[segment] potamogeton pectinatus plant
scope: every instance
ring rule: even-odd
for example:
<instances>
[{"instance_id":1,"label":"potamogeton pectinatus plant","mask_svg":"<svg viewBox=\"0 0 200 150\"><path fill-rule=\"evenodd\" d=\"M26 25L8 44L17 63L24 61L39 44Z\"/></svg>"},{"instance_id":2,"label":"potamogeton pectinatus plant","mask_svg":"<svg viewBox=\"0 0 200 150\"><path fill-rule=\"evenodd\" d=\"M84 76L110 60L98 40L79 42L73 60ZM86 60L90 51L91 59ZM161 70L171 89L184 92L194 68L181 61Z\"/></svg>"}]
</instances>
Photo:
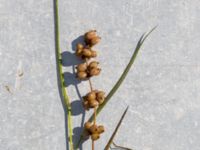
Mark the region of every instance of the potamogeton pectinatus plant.
<instances>
[{"instance_id":1,"label":"potamogeton pectinatus plant","mask_svg":"<svg viewBox=\"0 0 200 150\"><path fill-rule=\"evenodd\" d=\"M84 126L84 130L78 144L79 145L81 140L85 139L86 138L91 137L92 143L92 150L94 150L94 141L99 139L100 138L100 134L102 134L105 130L103 125L97 125L96 120L97 115L104 107L119 87L125 78L131 67L142 45L145 40L149 35L156 27L154 27L151 31L146 34L145 33L143 34L138 42L134 52L127 66L119 79L107 96L105 96L105 92L100 90L94 89L93 88L91 80L91 77L96 76L100 74L101 70L99 67L99 62L98 62L93 58L97 57L97 53L94 49L93 51L93 46L100 42L101 38L97 35L96 30L91 30L85 33L84 36L84 42L86 43L78 43L76 47L76 55L85 61L84 62L84 63L77 65L76 70L77 68L77 78L80 80L88 80L90 87L90 92L89 92L84 96L82 98L83 107L87 110L93 109L94 111L93 115L90 118L85 124ZM129 150L131 149L124 147L116 145L113 140L120 125L125 116L128 109L128 106L127 108L122 116L113 133L109 140L104 149L108 150L110 147L112 143L115 147L115 148L119 148Z\"/></svg>"},{"instance_id":2,"label":"potamogeton pectinatus plant","mask_svg":"<svg viewBox=\"0 0 200 150\"><path fill-rule=\"evenodd\" d=\"M79 139L79 141L75 147L73 140L72 110L70 98L68 94L67 89L64 84L65 80L63 76L62 59L62 54L61 56L62 51L60 47L60 40L59 21L58 0L54 0L55 25L55 46L56 54L57 70L58 80L61 98L66 109L67 117L67 124L66 128L68 135L66 139L68 143L68 149L73 150L78 148L81 142L84 138L84 135L86 135L92 139L92 147L94 150L94 141L97 140L104 131L104 127L101 125L97 125L96 121L96 117L111 99L112 97L119 88L122 83L126 77L134 62L141 47L146 39L150 34L156 27L155 27L147 33L144 33L140 38L131 57L130 58L129 62L121 75L116 83L110 91L105 95L104 91L93 89L92 84L90 78L98 75L102 71L99 67L99 63L93 59L97 57L97 53L92 47L100 41L100 37L96 35L96 31L90 31L85 34L85 43L83 44L79 43L77 46L77 50L76 53L80 58L84 60L84 63L77 66L77 77L81 80L88 80L90 84L91 91L83 97L83 105L86 110L92 109L95 111L85 124L85 128ZM126 113L128 109L126 109L121 118L108 142L105 146L104 150L108 150L112 143L115 147L128 150L128 148L122 147L115 144L113 140Z\"/></svg>"},{"instance_id":3,"label":"potamogeton pectinatus plant","mask_svg":"<svg viewBox=\"0 0 200 150\"><path fill-rule=\"evenodd\" d=\"M76 55L85 61L84 62L76 66L77 72L77 78L80 80L88 80L89 82L90 88L90 92L89 92L84 96L82 98L83 107L87 110L93 109L94 111L94 118L93 123L89 121L85 123L84 128L84 136L89 137L91 137L92 143L92 150L94 150L94 141L98 140L100 138L100 134L102 134L105 130L103 125L98 125L96 122L96 112L98 107L104 102L105 98L105 92L101 90L93 89L91 79L93 76L97 76L100 74L101 70L99 67L99 62L94 60L95 57L97 57L97 53L94 49L93 51L93 46L97 44L100 40L101 38L97 35L96 30L91 30L84 34L84 42L86 43L78 43L76 47Z\"/></svg>"}]
</instances>

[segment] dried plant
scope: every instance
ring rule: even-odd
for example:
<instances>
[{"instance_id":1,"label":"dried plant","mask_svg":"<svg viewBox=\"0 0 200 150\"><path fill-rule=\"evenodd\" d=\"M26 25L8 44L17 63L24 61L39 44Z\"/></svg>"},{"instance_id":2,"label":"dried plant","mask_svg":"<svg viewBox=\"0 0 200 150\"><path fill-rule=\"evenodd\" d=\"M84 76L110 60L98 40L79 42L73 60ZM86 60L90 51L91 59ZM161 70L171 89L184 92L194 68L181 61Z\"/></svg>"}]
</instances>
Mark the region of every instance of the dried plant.
<instances>
[{"instance_id":1,"label":"dried plant","mask_svg":"<svg viewBox=\"0 0 200 150\"><path fill-rule=\"evenodd\" d=\"M139 40L137 44L134 52L131 57L129 62L121 76L117 82L111 90L105 97L105 91L93 89L92 83L91 81L91 77L99 75L101 71L99 67L99 62L93 59L97 56L97 51L93 50L93 46L100 42L101 38L97 35L96 30L91 30L85 33L84 38L84 43L78 43L76 47L76 55L85 61L84 63L77 65L76 70L77 68L77 78L80 80L86 80L89 82L90 90L86 95L82 97L83 106L86 111L92 109L94 112L87 122L86 122L84 126L84 130L81 135L79 141L74 149L73 136L73 128L71 116L72 112L71 103L70 99L67 93L67 90L64 85L64 80L62 66L62 61L60 45L59 25L58 4L58 0L54 0L55 20L55 42L56 52L57 70L61 92L61 97L64 101L65 106L67 111L67 119L68 125L67 123L68 136L67 140L69 143L69 149L72 150L77 149L82 141L91 137L92 143L92 150L94 150L94 142L100 138L100 134L102 134L105 130L103 125L97 125L96 120L97 116L106 105L125 79L130 69L133 64L140 49L146 39L150 34L156 27L155 27L149 32L142 35ZM112 143L116 148L118 148L129 150L131 149L124 147L116 145L113 141L114 137L117 132L120 125L128 109L128 107L123 114L113 133L113 134L104 149L107 150L110 148Z\"/></svg>"},{"instance_id":2,"label":"dried plant","mask_svg":"<svg viewBox=\"0 0 200 150\"><path fill-rule=\"evenodd\" d=\"M97 108L104 102L105 98L105 94L103 91L94 89L93 88L91 80L91 77L99 75L101 70L99 67L99 62L90 59L97 57L97 53L94 49L93 51L93 46L97 44L100 40L101 38L96 34L96 30L92 30L86 33L85 32L84 39L85 43L79 43L77 44L76 53L77 56L84 60L84 63L80 64L76 67L77 71L77 77L81 80L88 80L89 82L90 88L90 92L84 96L82 97L83 105L85 109L85 110L94 109L94 118L93 123L89 121L85 123L84 128L84 134L87 138L91 137L92 143L92 150L94 150L94 141L98 140L100 137L100 133L101 135L104 131L104 126L102 125L97 125L96 120L96 116Z\"/></svg>"}]
</instances>

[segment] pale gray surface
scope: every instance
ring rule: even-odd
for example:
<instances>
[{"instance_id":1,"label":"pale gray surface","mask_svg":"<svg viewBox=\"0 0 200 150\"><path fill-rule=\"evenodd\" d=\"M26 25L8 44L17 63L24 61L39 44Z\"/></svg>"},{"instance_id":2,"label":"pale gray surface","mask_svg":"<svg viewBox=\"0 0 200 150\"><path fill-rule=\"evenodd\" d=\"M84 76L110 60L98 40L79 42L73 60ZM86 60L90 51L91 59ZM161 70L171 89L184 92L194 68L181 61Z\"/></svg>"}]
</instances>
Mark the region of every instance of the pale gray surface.
<instances>
[{"instance_id":1,"label":"pale gray surface","mask_svg":"<svg viewBox=\"0 0 200 150\"><path fill-rule=\"evenodd\" d=\"M60 0L61 49L72 52L72 41L89 29L97 29L102 38L101 42L96 48L100 53L98 59L103 70L99 77L92 79L95 87L109 91L119 77L127 63L140 36L144 32L150 30L153 26L158 25L156 30L145 43L135 63L122 87L99 116L98 123L104 124L107 130L96 144L96 149L101 150L110 136L116 123L126 106L130 104L130 109L116 137L116 142L121 145L129 147L135 150L200 150L200 74L200 0L194 0L82 0ZM54 39L53 0L0 0L0 58L1 62L0 69L1 83L0 94L0 150L65 150L65 138L64 113L58 92L55 58ZM71 98L74 102L78 97L74 86L70 85L68 89ZM77 84L82 95L89 91L88 83ZM74 126L80 126L81 114L74 116L73 120ZM22 68L24 73L23 77L17 77L16 72ZM84 150L90 149L91 145L90 141L84 144ZM65 70L72 72L72 66L67 65ZM6 85L10 87L13 94L9 93L5 88ZM86 118L90 117L87 113Z\"/></svg>"}]
</instances>

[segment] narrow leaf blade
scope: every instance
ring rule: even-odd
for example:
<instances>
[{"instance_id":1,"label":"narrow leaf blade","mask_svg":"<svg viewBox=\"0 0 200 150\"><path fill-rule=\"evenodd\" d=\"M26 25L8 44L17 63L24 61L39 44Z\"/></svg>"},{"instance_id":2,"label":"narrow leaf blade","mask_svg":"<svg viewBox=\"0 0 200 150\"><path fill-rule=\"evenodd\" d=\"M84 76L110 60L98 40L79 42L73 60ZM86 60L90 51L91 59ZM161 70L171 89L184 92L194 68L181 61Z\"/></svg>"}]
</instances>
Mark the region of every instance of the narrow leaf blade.
<instances>
[{"instance_id":1,"label":"narrow leaf blade","mask_svg":"<svg viewBox=\"0 0 200 150\"><path fill-rule=\"evenodd\" d=\"M137 44L134 52L129 62L121 76L117 82L111 90L105 99L104 103L99 106L97 110L97 115L98 115L108 102L118 89L126 77L135 60L140 49L146 39L150 34L151 32L152 34L153 30L155 30L156 27L155 27L151 30L145 35L145 33L142 35ZM89 120L91 123L94 119L94 113L89 119Z\"/></svg>"},{"instance_id":2,"label":"narrow leaf blade","mask_svg":"<svg viewBox=\"0 0 200 150\"><path fill-rule=\"evenodd\" d=\"M156 25L155 27L150 30L144 37L141 43L142 45L143 43L146 39L157 27Z\"/></svg>"}]
</instances>

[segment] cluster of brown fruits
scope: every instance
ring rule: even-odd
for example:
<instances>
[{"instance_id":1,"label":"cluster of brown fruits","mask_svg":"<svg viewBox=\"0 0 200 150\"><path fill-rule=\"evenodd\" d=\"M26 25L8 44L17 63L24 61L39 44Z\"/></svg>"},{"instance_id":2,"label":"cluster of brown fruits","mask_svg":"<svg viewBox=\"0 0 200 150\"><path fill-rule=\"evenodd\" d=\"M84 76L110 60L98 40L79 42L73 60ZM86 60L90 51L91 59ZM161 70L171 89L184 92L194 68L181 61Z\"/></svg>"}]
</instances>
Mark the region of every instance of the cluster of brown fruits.
<instances>
[{"instance_id":1,"label":"cluster of brown fruits","mask_svg":"<svg viewBox=\"0 0 200 150\"><path fill-rule=\"evenodd\" d=\"M86 33L85 33L84 37L85 45L84 45L80 43L77 44L76 51L76 55L83 58L84 59L88 59L93 58L97 56L97 52L94 50L92 50L92 47L98 43L99 43L99 42L101 38L98 35L97 37L96 30L92 30L90 31Z\"/></svg>"},{"instance_id":2,"label":"cluster of brown fruits","mask_svg":"<svg viewBox=\"0 0 200 150\"><path fill-rule=\"evenodd\" d=\"M86 44L90 46L91 47L97 44L97 42L98 44L101 39L96 33L96 30L92 30L90 31L85 33L84 37L86 38L84 39Z\"/></svg>"},{"instance_id":3,"label":"cluster of brown fruits","mask_svg":"<svg viewBox=\"0 0 200 150\"><path fill-rule=\"evenodd\" d=\"M83 98L84 102L83 100L83 105L86 110L89 110L90 108L94 108L100 105L104 102L105 98L105 93L102 91L94 90L90 92L85 96Z\"/></svg>"},{"instance_id":4,"label":"cluster of brown fruits","mask_svg":"<svg viewBox=\"0 0 200 150\"><path fill-rule=\"evenodd\" d=\"M102 134L105 130L103 125L96 126L98 125L94 124L90 123L92 122L86 122L84 126L84 128L85 128L87 133L85 133L89 136L91 136L91 139L94 141L99 139L100 138L100 134Z\"/></svg>"},{"instance_id":5,"label":"cluster of brown fruits","mask_svg":"<svg viewBox=\"0 0 200 150\"><path fill-rule=\"evenodd\" d=\"M98 66L99 63L97 61L93 61L89 63L89 65L86 64L88 63L84 63L80 64L76 67L77 71L77 76L78 78L83 80L93 76L95 76L99 75L99 74L101 70Z\"/></svg>"},{"instance_id":6,"label":"cluster of brown fruits","mask_svg":"<svg viewBox=\"0 0 200 150\"><path fill-rule=\"evenodd\" d=\"M94 50L92 50L89 46L85 46L84 48L84 45L80 43L78 43L77 46L76 51L76 55L83 58L84 59L88 59L93 58L97 56L97 52Z\"/></svg>"},{"instance_id":7,"label":"cluster of brown fruits","mask_svg":"<svg viewBox=\"0 0 200 150\"><path fill-rule=\"evenodd\" d=\"M90 59L95 57L97 56L97 52L93 50L92 49L93 46L97 44L100 40L101 38L96 34L96 30L92 30L86 33L85 32L84 39L85 43L83 44L79 43L77 44L76 55L82 58L85 62L81 64L77 65L76 70L77 68L77 77L81 80L83 80L88 79L90 83L91 92L90 92L85 96L83 98L83 105L85 109L86 110L90 110L88 109L93 108L95 113L96 114L96 108L104 102L105 97L105 93L102 91L97 90L93 90L92 85L90 79L92 76L96 76L100 74L101 70L98 65L100 64L96 61L91 61L89 62ZM96 115L94 117L94 122L87 122L85 123L85 127L86 137L90 137L90 135L93 142L98 139L100 138L100 134L104 132L104 126L101 125L97 126L96 123Z\"/></svg>"}]
</instances>

